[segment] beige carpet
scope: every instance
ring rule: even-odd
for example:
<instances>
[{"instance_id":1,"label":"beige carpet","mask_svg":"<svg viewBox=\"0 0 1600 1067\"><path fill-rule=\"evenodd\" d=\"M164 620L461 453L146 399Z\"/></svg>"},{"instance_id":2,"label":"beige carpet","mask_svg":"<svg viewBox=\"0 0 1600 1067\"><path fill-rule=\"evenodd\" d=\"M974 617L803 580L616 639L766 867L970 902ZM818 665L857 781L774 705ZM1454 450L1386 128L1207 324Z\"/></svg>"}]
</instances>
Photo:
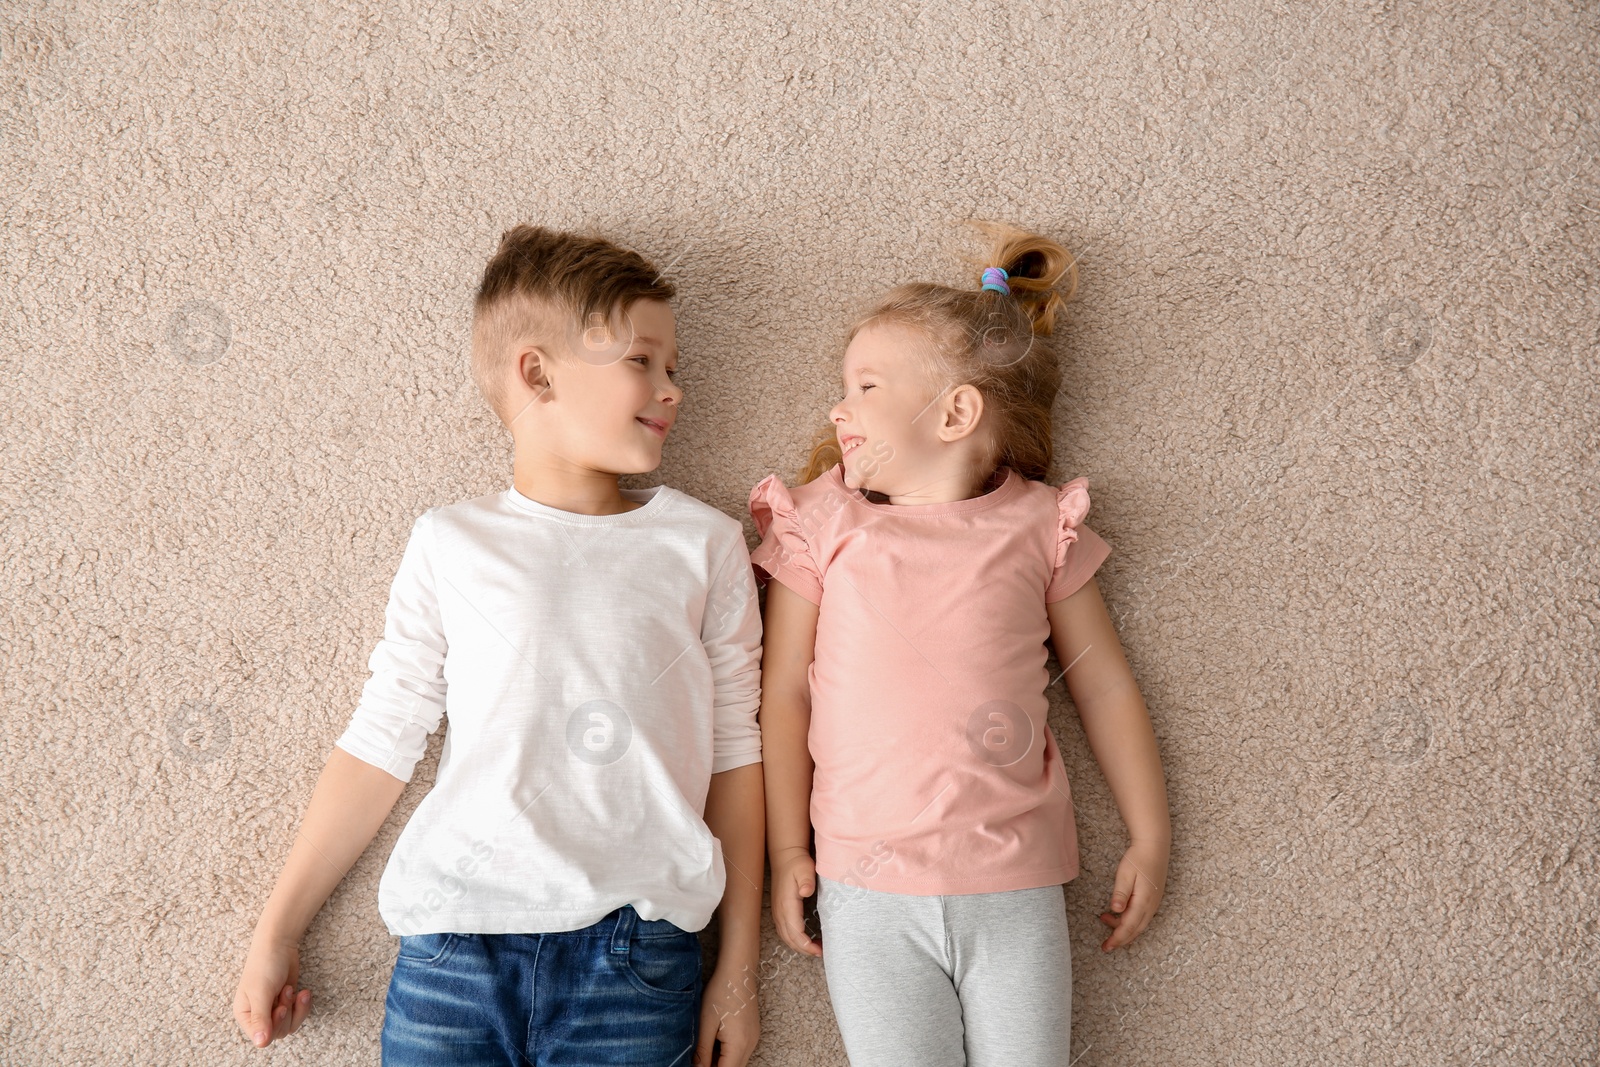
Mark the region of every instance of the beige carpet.
<instances>
[{"instance_id":1,"label":"beige carpet","mask_svg":"<svg viewBox=\"0 0 1600 1067\"><path fill-rule=\"evenodd\" d=\"M1596 929L1597 413L1600 409L1595 7L1563 0L1182 5L832 4L794 15L742 0L574 3L380 7L7 3L0 12L3 541L0 1061L11 1064L373 1063L395 944L376 914L375 885L400 828L431 780L441 735L393 818L310 930L303 964L318 1007L303 1032L266 1054L248 1049L229 1015L243 949L323 762L356 702L409 523L423 509L508 485L508 443L465 371L469 293L501 230L517 220L600 227L652 256L677 282L687 408L654 476L743 518L748 487L773 470L791 479L837 385L838 335L856 301L908 277L969 281L960 218L988 215L1046 229L1082 254L1058 419L1058 480L1085 474L1112 555L1100 577L1163 744L1176 840L1165 906L1134 947L1105 956L1096 949L1124 829L1060 684L1053 716L1077 797L1084 873L1069 886L1077 1064L1593 1064L1600 1060L1600 932ZM844 1065L819 966L784 949L769 929L761 1065Z\"/></svg>"}]
</instances>

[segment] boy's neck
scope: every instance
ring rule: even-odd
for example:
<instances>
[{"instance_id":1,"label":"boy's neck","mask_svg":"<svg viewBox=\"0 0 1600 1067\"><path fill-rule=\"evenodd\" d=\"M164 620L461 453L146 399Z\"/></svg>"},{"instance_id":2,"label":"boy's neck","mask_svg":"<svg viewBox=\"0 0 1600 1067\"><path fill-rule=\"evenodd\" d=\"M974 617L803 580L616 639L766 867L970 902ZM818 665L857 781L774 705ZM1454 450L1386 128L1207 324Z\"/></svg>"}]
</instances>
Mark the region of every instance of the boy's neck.
<instances>
[{"instance_id":1,"label":"boy's neck","mask_svg":"<svg viewBox=\"0 0 1600 1067\"><path fill-rule=\"evenodd\" d=\"M545 506L578 514L598 516L626 513L644 506L622 496L616 474L573 467L564 463L539 462L519 454L514 460L513 486L518 493Z\"/></svg>"}]
</instances>

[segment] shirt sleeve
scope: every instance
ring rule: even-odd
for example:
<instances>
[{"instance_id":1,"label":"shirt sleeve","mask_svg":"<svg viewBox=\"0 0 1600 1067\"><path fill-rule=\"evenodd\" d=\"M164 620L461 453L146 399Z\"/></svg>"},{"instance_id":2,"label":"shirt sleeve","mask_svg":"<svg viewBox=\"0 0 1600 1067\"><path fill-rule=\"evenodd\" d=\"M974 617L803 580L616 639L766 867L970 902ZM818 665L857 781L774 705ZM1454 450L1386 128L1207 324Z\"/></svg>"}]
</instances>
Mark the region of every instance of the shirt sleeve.
<instances>
[{"instance_id":1,"label":"shirt sleeve","mask_svg":"<svg viewBox=\"0 0 1600 1067\"><path fill-rule=\"evenodd\" d=\"M756 573L756 580L763 586L773 578L813 603L820 605L822 594L822 576L790 492L776 475L769 475L752 488L749 504L750 513L762 538L761 543L749 556Z\"/></svg>"},{"instance_id":2,"label":"shirt sleeve","mask_svg":"<svg viewBox=\"0 0 1600 1067\"><path fill-rule=\"evenodd\" d=\"M1048 603L1063 599L1073 594L1090 579L1111 552L1110 546L1097 534L1082 522L1090 506L1087 479L1080 477L1068 482L1057 491L1056 555L1051 579L1044 599Z\"/></svg>"},{"instance_id":3,"label":"shirt sleeve","mask_svg":"<svg viewBox=\"0 0 1600 1067\"><path fill-rule=\"evenodd\" d=\"M701 627L701 638L713 675L713 774L761 761L761 738L758 717L761 683L762 625L749 555L741 532L715 572Z\"/></svg>"},{"instance_id":4,"label":"shirt sleeve","mask_svg":"<svg viewBox=\"0 0 1600 1067\"><path fill-rule=\"evenodd\" d=\"M446 685L442 672L447 650L437 598L433 565L433 516L431 508L416 519L391 588L385 615L385 632L367 660L371 672L348 727L335 743L343 750L409 783L416 764L426 752L427 736L437 729L445 709Z\"/></svg>"}]
</instances>

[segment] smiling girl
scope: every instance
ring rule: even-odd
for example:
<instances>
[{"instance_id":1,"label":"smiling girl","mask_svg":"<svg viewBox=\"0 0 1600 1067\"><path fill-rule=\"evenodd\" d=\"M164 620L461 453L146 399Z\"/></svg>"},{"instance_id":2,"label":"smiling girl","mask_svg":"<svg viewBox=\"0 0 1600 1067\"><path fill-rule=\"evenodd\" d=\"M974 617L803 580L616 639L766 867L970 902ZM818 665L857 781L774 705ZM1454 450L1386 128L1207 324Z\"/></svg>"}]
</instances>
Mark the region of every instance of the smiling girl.
<instances>
[{"instance_id":1,"label":"smiling girl","mask_svg":"<svg viewBox=\"0 0 1600 1067\"><path fill-rule=\"evenodd\" d=\"M791 491L773 474L753 487L749 508L763 540L750 558L767 593L761 722L775 925L791 948L822 958L833 1006L852 1067L1063 1064L1070 1060L1071 966L1063 884L1080 872L1070 785L1047 716L1046 641L1052 642L1085 731L1129 830L1130 843L1115 873L1103 951L1131 942L1150 922L1164 891L1171 835L1162 769L1148 714L1092 575L1111 550L1083 521L1090 505L1086 478L1047 483L1053 453L1051 414L1061 375L1049 339L1055 314L1076 286L1072 257L1052 239L991 225L992 254L972 289L912 283L889 292L851 329L843 362L844 393L798 487ZM805 933L802 900L816 892L821 942Z\"/></svg>"}]
</instances>

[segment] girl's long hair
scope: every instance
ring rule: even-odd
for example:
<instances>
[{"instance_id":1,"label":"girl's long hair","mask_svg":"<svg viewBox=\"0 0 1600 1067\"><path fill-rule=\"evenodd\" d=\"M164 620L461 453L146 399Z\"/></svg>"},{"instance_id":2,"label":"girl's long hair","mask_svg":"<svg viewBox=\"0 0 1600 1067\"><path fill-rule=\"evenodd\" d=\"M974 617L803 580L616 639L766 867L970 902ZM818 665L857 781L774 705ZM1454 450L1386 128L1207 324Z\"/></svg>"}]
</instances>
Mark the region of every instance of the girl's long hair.
<instances>
[{"instance_id":1,"label":"girl's long hair","mask_svg":"<svg viewBox=\"0 0 1600 1067\"><path fill-rule=\"evenodd\" d=\"M1053 453L1051 410L1061 379L1057 353L1049 339L1061 308L1077 292L1077 263L1062 243L1003 223L979 222L991 242L985 266L1005 269L1010 294L983 288L979 271L970 289L914 281L891 290L853 323L845 339L846 345L868 324L897 323L919 330L930 343L920 347L921 362L936 394L963 384L973 385L984 399L979 431L983 447L969 474L973 488L982 488L1000 466L1010 466L1029 479L1046 480ZM816 433L799 481L808 483L842 461L834 426L828 423Z\"/></svg>"}]
</instances>

